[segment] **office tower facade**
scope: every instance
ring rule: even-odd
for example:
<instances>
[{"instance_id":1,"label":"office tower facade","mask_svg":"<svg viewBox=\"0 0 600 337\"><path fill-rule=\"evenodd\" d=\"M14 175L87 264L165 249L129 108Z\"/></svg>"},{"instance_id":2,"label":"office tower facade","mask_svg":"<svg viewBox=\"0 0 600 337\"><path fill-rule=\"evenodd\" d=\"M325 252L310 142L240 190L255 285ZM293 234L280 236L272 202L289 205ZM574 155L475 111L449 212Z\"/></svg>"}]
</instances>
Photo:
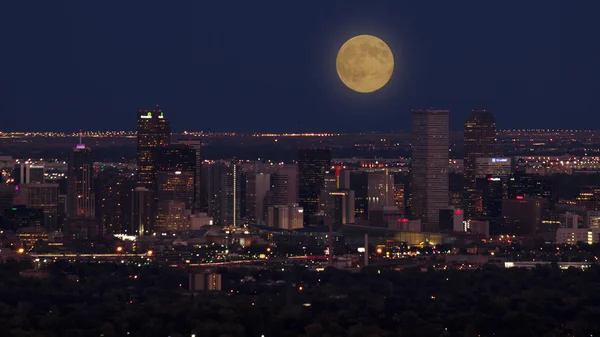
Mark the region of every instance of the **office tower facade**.
<instances>
[{"instance_id":1,"label":"office tower facade","mask_svg":"<svg viewBox=\"0 0 600 337\"><path fill-rule=\"evenodd\" d=\"M156 191L156 183L160 153L163 147L168 146L170 142L170 135L171 133L169 120L165 118L164 113L160 110L141 110L137 112L137 185L148 188L151 191Z\"/></svg>"},{"instance_id":2,"label":"office tower facade","mask_svg":"<svg viewBox=\"0 0 600 337\"><path fill-rule=\"evenodd\" d=\"M275 173L271 175L271 188L273 200L273 203L277 205L293 204L297 203L298 191L298 167L291 165L287 165L285 166L280 166Z\"/></svg>"},{"instance_id":3,"label":"office tower facade","mask_svg":"<svg viewBox=\"0 0 600 337\"><path fill-rule=\"evenodd\" d=\"M360 171L355 171L350 173L350 189L355 192L355 219L364 221L368 220L368 173Z\"/></svg>"},{"instance_id":4,"label":"office tower facade","mask_svg":"<svg viewBox=\"0 0 600 337\"><path fill-rule=\"evenodd\" d=\"M213 218L215 224L226 226L236 226L240 225L241 203L241 198L240 187L242 174L240 166L234 162L215 162L207 165L208 180L207 186L208 216Z\"/></svg>"},{"instance_id":5,"label":"office tower facade","mask_svg":"<svg viewBox=\"0 0 600 337\"><path fill-rule=\"evenodd\" d=\"M149 233L154 229L152 228L153 222L153 209L154 197L152 191L151 191L144 187L136 187L131 194L131 205L130 227L125 229L125 232L130 235L137 235L142 236Z\"/></svg>"},{"instance_id":6,"label":"office tower facade","mask_svg":"<svg viewBox=\"0 0 600 337\"><path fill-rule=\"evenodd\" d=\"M332 199L332 208L331 213L332 223L334 226L338 226L355 223L354 211L355 207L355 195L354 191L346 189L339 189L334 191L328 192Z\"/></svg>"},{"instance_id":7,"label":"office tower facade","mask_svg":"<svg viewBox=\"0 0 600 337\"><path fill-rule=\"evenodd\" d=\"M298 165L299 187L299 201L300 205L303 209L304 215L304 225L310 225L310 217L319 211L319 197L324 185L324 180L325 172L331 167L331 151L328 149L300 149L298 152Z\"/></svg>"},{"instance_id":8,"label":"office tower facade","mask_svg":"<svg viewBox=\"0 0 600 337\"><path fill-rule=\"evenodd\" d=\"M387 169L381 171L368 173L368 190L369 210L380 210L387 206L394 206L394 176L389 173Z\"/></svg>"},{"instance_id":9,"label":"office tower facade","mask_svg":"<svg viewBox=\"0 0 600 337\"><path fill-rule=\"evenodd\" d=\"M195 164L194 169L195 173L194 192L194 201L193 208L194 212L201 212L205 211L204 206L205 202L204 197L201 186L202 178L202 159L201 155L202 143L200 140L180 140L177 144L181 145L185 145L189 147L195 151Z\"/></svg>"},{"instance_id":10,"label":"office tower facade","mask_svg":"<svg viewBox=\"0 0 600 337\"><path fill-rule=\"evenodd\" d=\"M492 113L484 110L482 111L472 111L471 115L464 124L464 168L463 207L465 211L467 220L481 213L481 209L478 209L476 205L481 203L479 201L480 196L476 189L476 172L477 158L486 158L495 157L497 152L496 147L496 127L494 118Z\"/></svg>"},{"instance_id":11,"label":"office tower facade","mask_svg":"<svg viewBox=\"0 0 600 337\"><path fill-rule=\"evenodd\" d=\"M130 173L117 168L101 169L97 174L95 183L96 203L96 214L101 226L107 234L123 233L129 226L127 225L128 217L126 213L130 206L130 185L133 181L129 179Z\"/></svg>"},{"instance_id":12,"label":"office tower facade","mask_svg":"<svg viewBox=\"0 0 600 337\"><path fill-rule=\"evenodd\" d=\"M489 175L499 177L508 177L512 172L512 163L511 158L490 158L483 157L479 158L476 158L476 163L475 178L483 178Z\"/></svg>"},{"instance_id":13,"label":"office tower facade","mask_svg":"<svg viewBox=\"0 0 600 337\"><path fill-rule=\"evenodd\" d=\"M156 198L157 202L156 215L156 222L153 229L162 233L185 230L189 227L185 220L186 209L190 215L195 202L196 190L196 149L184 144L173 144L168 146L164 146L159 152L157 156L157 183Z\"/></svg>"},{"instance_id":14,"label":"office tower facade","mask_svg":"<svg viewBox=\"0 0 600 337\"><path fill-rule=\"evenodd\" d=\"M261 224L265 222L265 217L266 211L265 204L265 200L267 193L270 189L271 185L271 175L266 173L248 172L246 175L246 192L245 196L246 202L246 219L249 224Z\"/></svg>"},{"instance_id":15,"label":"office tower facade","mask_svg":"<svg viewBox=\"0 0 600 337\"><path fill-rule=\"evenodd\" d=\"M422 221L423 231L434 232L438 230L439 220L439 210L447 208L449 201L449 185L448 176L449 162L448 158L449 144L449 110L432 110L412 110L412 183L411 190L412 194L411 205L412 212L411 216Z\"/></svg>"},{"instance_id":16,"label":"office tower facade","mask_svg":"<svg viewBox=\"0 0 600 337\"><path fill-rule=\"evenodd\" d=\"M51 231L57 230L58 192L58 184L43 184L35 183L33 184L24 184L16 186L15 205L23 205L30 209L40 209L43 213L43 219L42 226Z\"/></svg>"},{"instance_id":17,"label":"office tower facade","mask_svg":"<svg viewBox=\"0 0 600 337\"><path fill-rule=\"evenodd\" d=\"M83 144L80 133L80 141L72 150L68 168L67 186L67 226L66 230L68 238L81 239L92 239L102 234L98 221L95 215L95 205L94 172L91 149Z\"/></svg>"},{"instance_id":18,"label":"office tower facade","mask_svg":"<svg viewBox=\"0 0 600 337\"><path fill-rule=\"evenodd\" d=\"M287 230L292 230L304 227L303 226L303 209L297 204L290 204L288 205L276 205L268 207L267 216L267 224L269 227L282 229Z\"/></svg>"},{"instance_id":19,"label":"office tower facade","mask_svg":"<svg viewBox=\"0 0 600 337\"><path fill-rule=\"evenodd\" d=\"M80 217L90 218L95 216L94 171L91 150L83 144L80 139L80 143L76 145L71 153L68 169L68 197L67 206L68 210L67 214L69 218Z\"/></svg>"},{"instance_id":20,"label":"office tower facade","mask_svg":"<svg viewBox=\"0 0 600 337\"><path fill-rule=\"evenodd\" d=\"M14 169L13 174L15 180L15 184L45 183L45 176L44 178L45 171L45 164L34 163L27 161L17 164Z\"/></svg>"}]
</instances>

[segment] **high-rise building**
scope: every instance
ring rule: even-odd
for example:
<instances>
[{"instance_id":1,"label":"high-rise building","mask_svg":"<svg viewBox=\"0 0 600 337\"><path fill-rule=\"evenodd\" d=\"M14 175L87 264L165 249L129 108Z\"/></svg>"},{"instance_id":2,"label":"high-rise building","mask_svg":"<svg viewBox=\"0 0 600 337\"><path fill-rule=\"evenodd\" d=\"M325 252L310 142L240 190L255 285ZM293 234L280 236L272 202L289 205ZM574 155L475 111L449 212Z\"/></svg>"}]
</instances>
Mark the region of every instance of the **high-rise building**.
<instances>
[{"instance_id":1,"label":"high-rise building","mask_svg":"<svg viewBox=\"0 0 600 337\"><path fill-rule=\"evenodd\" d=\"M449 110L432 110L412 110L412 166L411 170L412 178L411 190L412 194L411 203L411 217L422 220L422 227L424 232L437 232L439 221L439 210L447 208L449 203L449 179L448 175L449 165L448 155L449 149Z\"/></svg>"},{"instance_id":2,"label":"high-rise building","mask_svg":"<svg viewBox=\"0 0 600 337\"><path fill-rule=\"evenodd\" d=\"M201 156L202 142L199 140L181 140L177 143L188 146L195 151L195 171L194 194L194 199L193 210L196 212L204 212L205 196L201 192L202 190L201 185L202 177L202 160Z\"/></svg>"},{"instance_id":3,"label":"high-rise building","mask_svg":"<svg viewBox=\"0 0 600 337\"><path fill-rule=\"evenodd\" d=\"M378 172L372 172L368 174L368 190L369 210L380 210L387 206L394 206L394 176L390 174L387 169L383 170Z\"/></svg>"},{"instance_id":4,"label":"high-rise building","mask_svg":"<svg viewBox=\"0 0 600 337\"><path fill-rule=\"evenodd\" d=\"M355 219L364 221L368 220L368 173L360 171L354 171L350 173L350 189L355 192Z\"/></svg>"},{"instance_id":5,"label":"high-rise building","mask_svg":"<svg viewBox=\"0 0 600 337\"><path fill-rule=\"evenodd\" d=\"M153 219L153 206L154 200L153 193L145 187L136 187L131 194L132 201L131 202L131 227L125 229L125 232L130 235L137 235L141 236L152 231Z\"/></svg>"},{"instance_id":6,"label":"high-rise building","mask_svg":"<svg viewBox=\"0 0 600 337\"><path fill-rule=\"evenodd\" d=\"M464 182L463 205L466 214L466 218L469 219L480 213L476 206L480 197L476 189L476 178L477 158L486 158L495 157L497 152L496 147L496 127L493 114L487 111L474 111L464 124Z\"/></svg>"},{"instance_id":7,"label":"high-rise building","mask_svg":"<svg viewBox=\"0 0 600 337\"><path fill-rule=\"evenodd\" d=\"M100 222L100 226L109 234L123 233L129 227L127 223L129 220L127 212L130 206L130 197L131 188L130 184L135 183L130 178L130 173L119 168L103 168L97 172L95 185L96 199L96 215Z\"/></svg>"},{"instance_id":8,"label":"high-rise building","mask_svg":"<svg viewBox=\"0 0 600 337\"><path fill-rule=\"evenodd\" d=\"M34 184L25 184L15 186L16 192L14 203L16 205L24 205L30 209L42 209L44 216L42 226L51 231L57 230L58 191L58 184L50 184L46 183L42 184L36 183Z\"/></svg>"},{"instance_id":9,"label":"high-rise building","mask_svg":"<svg viewBox=\"0 0 600 337\"><path fill-rule=\"evenodd\" d=\"M278 228L286 230L292 230L302 228L303 224L303 209L297 204L291 204L289 205L276 205L268 207L267 218L267 224L269 227Z\"/></svg>"},{"instance_id":10,"label":"high-rise building","mask_svg":"<svg viewBox=\"0 0 600 337\"><path fill-rule=\"evenodd\" d=\"M331 213L332 217L332 224L336 226L351 224L355 223L354 211L355 205L355 195L354 191L346 189L338 189L329 193L332 199L332 209Z\"/></svg>"},{"instance_id":11,"label":"high-rise building","mask_svg":"<svg viewBox=\"0 0 600 337\"><path fill-rule=\"evenodd\" d=\"M300 205L303 209L304 217L304 225L310 225L310 217L319 211L319 199L321 191L324 186L324 181L325 171L331 167L331 151L328 149L299 149L298 154L299 192L299 201Z\"/></svg>"},{"instance_id":12,"label":"high-rise building","mask_svg":"<svg viewBox=\"0 0 600 337\"><path fill-rule=\"evenodd\" d=\"M507 177L511 174L512 170L511 158L492 158L478 157L476 159L476 163L475 178L480 178L487 177L488 175L500 177Z\"/></svg>"},{"instance_id":13,"label":"high-rise building","mask_svg":"<svg viewBox=\"0 0 600 337\"><path fill-rule=\"evenodd\" d=\"M241 195L240 191L241 179L241 168L236 162L215 162L207 165L208 176L207 179L207 188L208 216L213 218L215 224L225 226L236 226L240 225L241 203Z\"/></svg>"},{"instance_id":14,"label":"high-rise building","mask_svg":"<svg viewBox=\"0 0 600 337\"><path fill-rule=\"evenodd\" d=\"M95 207L94 170L91 152L90 148L85 146L82 141L80 132L80 141L73 149L69 162L67 182L68 186L67 191L67 212L68 224L66 229L68 238L90 239L96 237L101 234L98 221L95 216Z\"/></svg>"},{"instance_id":15,"label":"high-rise building","mask_svg":"<svg viewBox=\"0 0 600 337\"><path fill-rule=\"evenodd\" d=\"M68 199L67 204L68 210L67 214L69 218L80 217L90 218L95 216L94 171L91 150L82 143L80 137L80 143L76 145L71 153L68 169Z\"/></svg>"},{"instance_id":16,"label":"high-rise building","mask_svg":"<svg viewBox=\"0 0 600 337\"><path fill-rule=\"evenodd\" d=\"M298 170L297 166L288 165L279 167L275 173L271 175L271 188L274 204L280 205L297 203L298 191Z\"/></svg>"},{"instance_id":17,"label":"high-rise building","mask_svg":"<svg viewBox=\"0 0 600 337\"><path fill-rule=\"evenodd\" d=\"M266 173L248 172L246 175L246 220L251 224L260 224L265 222L265 216L266 212L265 203L265 198L271 186L271 175Z\"/></svg>"},{"instance_id":18,"label":"high-rise building","mask_svg":"<svg viewBox=\"0 0 600 337\"><path fill-rule=\"evenodd\" d=\"M194 207L196 192L196 149L184 144L173 144L162 148L158 155L157 165L158 169L157 178L157 189L156 193L157 203L156 223L154 225L154 231L166 232L184 230L188 229L185 217L186 210L190 210Z\"/></svg>"},{"instance_id":19,"label":"high-rise building","mask_svg":"<svg viewBox=\"0 0 600 337\"><path fill-rule=\"evenodd\" d=\"M44 172L45 174L45 168L44 164L38 163L34 163L27 161L15 165L14 171L13 175L15 180L15 184L45 183Z\"/></svg>"},{"instance_id":20,"label":"high-rise building","mask_svg":"<svg viewBox=\"0 0 600 337\"><path fill-rule=\"evenodd\" d=\"M137 112L137 182L138 186L146 187L151 191L156 191L156 185L159 159L162 148L169 145L171 132L169 120L164 117L163 111L159 110L141 110Z\"/></svg>"}]
</instances>

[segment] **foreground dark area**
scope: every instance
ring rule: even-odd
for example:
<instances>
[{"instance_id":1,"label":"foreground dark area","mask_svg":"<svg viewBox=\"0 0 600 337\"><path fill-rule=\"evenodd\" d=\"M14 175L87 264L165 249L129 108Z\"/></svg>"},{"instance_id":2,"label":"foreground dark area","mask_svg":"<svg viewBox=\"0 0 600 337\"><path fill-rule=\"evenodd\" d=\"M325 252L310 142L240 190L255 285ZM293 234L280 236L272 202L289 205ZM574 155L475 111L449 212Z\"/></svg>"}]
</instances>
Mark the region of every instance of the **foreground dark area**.
<instances>
[{"instance_id":1,"label":"foreground dark area","mask_svg":"<svg viewBox=\"0 0 600 337\"><path fill-rule=\"evenodd\" d=\"M371 337L386 336L589 336L600 331L600 270L595 267L589 270L561 270L557 268L516 269L502 269L492 266L476 271L423 271L419 269L399 271L367 270L357 273L328 269L322 272L310 272L304 269L251 270L235 269L223 270L223 291L191 295L186 291L187 274L184 270L105 264L49 264L44 278L23 276L26 265L10 262L0 266L0 336L162 336L240 337L245 336L332 336Z\"/></svg>"}]
</instances>

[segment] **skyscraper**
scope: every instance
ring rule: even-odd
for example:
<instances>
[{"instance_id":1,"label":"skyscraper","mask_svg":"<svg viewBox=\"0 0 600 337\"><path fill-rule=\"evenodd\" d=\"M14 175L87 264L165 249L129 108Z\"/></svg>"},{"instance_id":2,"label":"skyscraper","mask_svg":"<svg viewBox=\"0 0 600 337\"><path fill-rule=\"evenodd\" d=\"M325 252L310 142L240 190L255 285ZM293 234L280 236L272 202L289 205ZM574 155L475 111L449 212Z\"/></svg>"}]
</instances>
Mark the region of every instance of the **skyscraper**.
<instances>
[{"instance_id":1,"label":"skyscraper","mask_svg":"<svg viewBox=\"0 0 600 337\"><path fill-rule=\"evenodd\" d=\"M331 165L331 153L329 149L300 149L298 152L299 191L299 201L300 205L303 209L304 219L304 224L309 225L311 216L317 213L319 209L319 197L324 184L325 171L329 169Z\"/></svg>"},{"instance_id":2,"label":"skyscraper","mask_svg":"<svg viewBox=\"0 0 600 337\"><path fill-rule=\"evenodd\" d=\"M95 202L94 183L93 170L94 172L92 157L90 148L84 145L80 135L80 142L73 148L70 159L68 169L68 198L67 205L68 209L67 214L69 218L81 217L90 218L95 217Z\"/></svg>"},{"instance_id":3,"label":"skyscraper","mask_svg":"<svg viewBox=\"0 0 600 337\"><path fill-rule=\"evenodd\" d=\"M162 148L158 156L157 193L157 214L155 230L166 232L187 229L184 213L193 207L195 198L196 154L196 150L187 145L179 144L166 146Z\"/></svg>"},{"instance_id":4,"label":"skyscraper","mask_svg":"<svg viewBox=\"0 0 600 337\"><path fill-rule=\"evenodd\" d=\"M271 176L270 174L254 172L248 172L246 175L246 213L247 221L251 224L260 224L264 223L266 210L265 203L265 198L267 193L270 189L271 183Z\"/></svg>"},{"instance_id":5,"label":"skyscraper","mask_svg":"<svg viewBox=\"0 0 600 337\"><path fill-rule=\"evenodd\" d=\"M464 175L463 198L463 207L465 211L467 220L481 213L480 204L480 200L481 196L476 189L476 178L477 158L487 158L496 156L496 127L494 118L491 112L484 111L474 111L464 124Z\"/></svg>"},{"instance_id":6,"label":"skyscraper","mask_svg":"<svg viewBox=\"0 0 600 337\"><path fill-rule=\"evenodd\" d=\"M199 140L180 140L177 144L187 146L195 151L195 167L194 190L194 199L193 210L197 212L204 211L205 196L201 193L202 160L201 156L202 142Z\"/></svg>"},{"instance_id":7,"label":"skyscraper","mask_svg":"<svg viewBox=\"0 0 600 337\"><path fill-rule=\"evenodd\" d=\"M171 133L169 120L164 117L164 113L160 110L141 110L137 112L137 186L145 187L152 191L156 192L156 187L158 164L161 148L170 144L170 133Z\"/></svg>"},{"instance_id":8,"label":"skyscraper","mask_svg":"<svg viewBox=\"0 0 600 337\"><path fill-rule=\"evenodd\" d=\"M226 226L240 226L241 202L241 195L240 191L241 181L241 167L235 162L216 162L207 165L208 177L207 187L208 215L214 218L215 224Z\"/></svg>"},{"instance_id":9,"label":"skyscraper","mask_svg":"<svg viewBox=\"0 0 600 337\"><path fill-rule=\"evenodd\" d=\"M411 170L412 178L412 198L411 202L413 218L421 219L423 231L430 232L436 232L439 228L439 210L447 208L449 201L449 184L448 177L449 163L448 159L449 145L449 110L412 110L412 166Z\"/></svg>"},{"instance_id":10,"label":"skyscraper","mask_svg":"<svg viewBox=\"0 0 600 337\"><path fill-rule=\"evenodd\" d=\"M94 171L91 150L83 144L80 133L80 141L73 149L69 163L67 182L68 186L67 193L67 214L68 222L66 228L67 238L90 239L99 236L101 232L98 221L95 216L95 202L94 179L93 173Z\"/></svg>"}]
</instances>

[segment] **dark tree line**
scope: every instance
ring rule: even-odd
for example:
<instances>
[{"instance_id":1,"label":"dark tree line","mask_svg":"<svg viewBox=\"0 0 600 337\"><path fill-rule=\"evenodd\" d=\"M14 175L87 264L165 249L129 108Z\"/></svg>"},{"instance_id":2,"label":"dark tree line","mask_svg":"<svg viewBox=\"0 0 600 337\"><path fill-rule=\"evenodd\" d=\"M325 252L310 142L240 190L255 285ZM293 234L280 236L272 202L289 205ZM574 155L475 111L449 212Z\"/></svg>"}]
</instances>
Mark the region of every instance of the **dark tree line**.
<instances>
[{"instance_id":1,"label":"dark tree line","mask_svg":"<svg viewBox=\"0 0 600 337\"><path fill-rule=\"evenodd\" d=\"M183 270L149 266L143 267L107 264L52 264L48 265L49 277L42 279L21 276L19 272L27 266L10 263L0 266L0 336L76 337L81 336L179 336L234 337L251 336L302 337L453 336L590 336L600 331L600 269L583 270L559 270L557 266L531 269L502 269L490 266L479 270L465 271L451 270L422 272L420 268L397 271L370 269L355 273L331 269L319 273L301 269L246 270L242 269L223 270L223 291L192 296L186 292L188 274Z\"/></svg>"}]
</instances>

